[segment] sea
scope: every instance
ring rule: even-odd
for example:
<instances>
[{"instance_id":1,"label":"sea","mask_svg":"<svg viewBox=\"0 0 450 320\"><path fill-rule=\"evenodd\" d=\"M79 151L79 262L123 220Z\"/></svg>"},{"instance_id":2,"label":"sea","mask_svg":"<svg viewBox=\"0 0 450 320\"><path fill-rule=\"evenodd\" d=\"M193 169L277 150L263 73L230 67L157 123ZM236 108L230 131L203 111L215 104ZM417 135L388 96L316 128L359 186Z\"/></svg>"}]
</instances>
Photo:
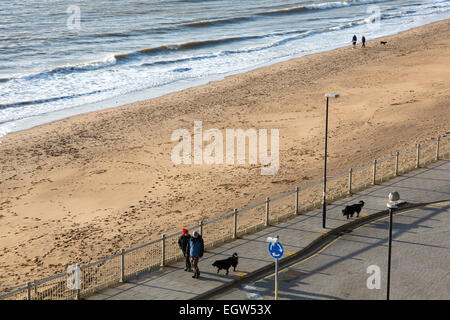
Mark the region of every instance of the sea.
<instances>
[{"instance_id":1,"label":"sea","mask_svg":"<svg viewBox=\"0 0 450 320\"><path fill-rule=\"evenodd\" d=\"M284 0L42 0L0 0L0 136L78 114L118 106L126 103L144 100L223 78L228 75L240 73L297 57L350 45L354 34L360 39L363 34L368 40L394 34L415 27L450 18L450 0L400 0L396 1L376 0L335 1L313 0L304 1Z\"/></svg>"}]
</instances>

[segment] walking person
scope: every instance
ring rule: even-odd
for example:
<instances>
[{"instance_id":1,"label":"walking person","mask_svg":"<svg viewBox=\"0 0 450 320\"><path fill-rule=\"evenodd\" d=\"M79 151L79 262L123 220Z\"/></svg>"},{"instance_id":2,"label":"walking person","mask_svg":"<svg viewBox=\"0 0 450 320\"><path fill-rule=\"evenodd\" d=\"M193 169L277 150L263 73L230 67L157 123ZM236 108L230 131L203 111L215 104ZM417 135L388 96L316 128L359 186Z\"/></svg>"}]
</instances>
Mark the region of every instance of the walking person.
<instances>
[{"instance_id":1,"label":"walking person","mask_svg":"<svg viewBox=\"0 0 450 320\"><path fill-rule=\"evenodd\" d=\"M201 235L196 231L195 231L189 242L190 255L192 260L192 266L194 270L194 275L191 277L199 279L200 273L198 266L199 259L203 256L204 250L204 243Z\"/></svg>"},{"instance_id":2,"label":"walking person","mask_svg":"<svg viewBox=\"0 0 450 320\"><path fill-rule=\"evenodd\" d=\"M189 244L191 237L188 230L184 228L183 227L182 232L183 233L179 238L178 243L179 247L182 251L185 258L185 267L184 271L188 271L188 272L192 271L192 269L190 259Z\"/></svg>"},{"instance_id":3,"label":"walking person","mask_svg":"<svg viewBox=\"0 0 450 320\"><path fill-rule=\"evenodd\" d=\"M355 48L357 41L357 37L355 34L352 39L353 47L354 48Z\"/></svg>"},{"instance_id":4,"label":"walking person","mask_svg":"<svg viewBox=\"0 0 450 320\"><path fill-rule=\"evenodd\" d=\"M361 41L362 39L362 47L365 48L365 44L366 40L365 36L363 34Z\"/></svg>"}]
</instances>

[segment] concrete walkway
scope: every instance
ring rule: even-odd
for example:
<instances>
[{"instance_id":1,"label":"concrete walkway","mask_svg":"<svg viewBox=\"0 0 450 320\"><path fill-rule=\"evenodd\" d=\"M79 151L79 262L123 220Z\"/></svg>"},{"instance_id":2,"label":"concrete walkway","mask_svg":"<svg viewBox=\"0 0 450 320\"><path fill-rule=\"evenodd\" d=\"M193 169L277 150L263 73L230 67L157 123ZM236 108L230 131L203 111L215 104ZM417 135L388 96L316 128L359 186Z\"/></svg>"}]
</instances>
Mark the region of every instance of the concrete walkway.
<instances>
[{"instance_id":1,"label":"concrete walkway","mask_svg":"<svg viewBox=\"0 0 450 320\"><path fill-rule=\"evenodd\" d=\"M241 277L273 262L267 250L268 245L265 241L268 236L279 235L287 255L300 251L323 233L321 209L306 213L276 226L269 227L259 232L228 243L206 252L199 264L201 275L200 279L192 279L192 273L185 272L183 263L163 268L135 281L131 281L103 291L87 298L97 300L119 300L190 299L198 295ZM357 219L355 216L349 220L342 216L341 209L347 204L362 200L366 203L362 213L368 215L385 210L388 194L396 190L404 201L423 203L450 199L450 160L445 160L402 176L381 185L375 186L328 206L327 211L327 228L332 229L347 223L351 220ZM230 274L226 277L223 270L218 276L215 269L211 264L216 260L229 257L233 252L237 252L239 256L239 264L236 272L230 270Z\"/></svg>"},{"instance_id":2,"label":"concrete walkway","mask_svg":"<svg viewBox=\"0 0 450 320\"><path fill-rule=\"evenodd\" d=\"M344 233L310 257L298 260L286 267L281 267L279 273L279 292L278 296L280 300L355 300L385 300L387 295L387 267L389 215L353 229L351 233ZM413 300L423 299L428 300L450 300L450 294L450 214L450 201L445 201L395 212L393 219L393 231L390 299ZM274 296L274 277L272 273L250 280L212 298L223 300L272 300ZM367 274L368 266L379 268L379 288L368 289L367 281L374 273Z\"/></svg>"}]
</instances>

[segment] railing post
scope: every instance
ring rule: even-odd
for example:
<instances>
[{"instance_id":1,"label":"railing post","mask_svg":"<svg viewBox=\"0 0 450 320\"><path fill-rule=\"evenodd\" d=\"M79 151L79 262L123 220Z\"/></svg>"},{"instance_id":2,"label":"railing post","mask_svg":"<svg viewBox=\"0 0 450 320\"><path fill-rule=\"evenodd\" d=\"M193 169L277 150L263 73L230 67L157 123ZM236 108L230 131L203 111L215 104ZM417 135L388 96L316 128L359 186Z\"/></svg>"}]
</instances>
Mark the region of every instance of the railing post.
<instances>
[{"instance_id":1,"label":"railing post","mask_svg":"<svg viewBox=\"0 0 450 320\"><path fill-rule=\"evenodd\" d=\"M33 282L34 294L36 298L38 295L37 284L37 280L34 280Z\"/></svg>"},{"instance_id":2,"label":"railing post","mask_svg":"<svg viewBox=\"0 0 450 320\"><path fill-rule=\"evenodd\" d=\"M399 170L398 172L399 160L399 153L397 150L396 154L395 167L395 176L398 176Z\"/></svg>"},{"instance_id":3,"label":"railing post","mask_svg":"<svg viewBox=\"0 0 450 320\"><path fill-rule=\"evenodd\" d=\"M351 195L352 195L352 177L353 169L351 168L349 168L349 175L348 190L348 194Z\"/></svg>"},{"instance_id":4,"label":"railing post","mask_svg":"<svg viewBox=\"0 0 450 320\"><path fill-rule=\"evenodd\" d=\"M440 138L442 137L438 136L436 146L436 161L439 160L439 154L440 142Z\"/></svg>"},{"instance_id":5,"label":"railing post","mask_svg":"<svg viewBox=\"0 0 450 320\"><path fill-rule=\"evenodd\" d=\"M27 282L26 285L27 283L27 300L31 300L31 282Z\"/></svg>"},{"instance_id":6,"label":"railing post","mask_svg":"<svg viewBox=\"0 0 450 320\"><path fill-rule=\"evenodd\" d=\"M269 224L269 205L270 199L268 196L266 199L266 210L265 214L266 212L265 219L265 226L267 227Z\"/></svg>"},{"instance_id":7,"label":"railing post","mask_svg":"<svg viewBox=\"0 0 450 320\"><path fill-rule=\"evenodd\" d=\"M234 220L234 224L233 239L237 239L237 217L238 209L234 209L233 220Z\"/></svg>"},{"instance_id":8,"label":"railing post","mask_svg":"<svg viewBox=\"0 0 450 320\"><path fill-rule=\"evenodd\" d=\"M165 242L166 238L166 236L164 233L162 236L162 250L161 263L161 267L164 267L165 265L165 260L166 256L165 258L166 240Z\"/></svg>"},{"instance_id":9,"label":"railing post","mask_svg":"<svg viewBox=\"0 0 450 320\"><path fill-rule=\"evenodd\" d=\"M120 282L125 282L125 249L123 248L122 247L120 251L121 255L121 271Z\"/></svg>"},{"instance_id":10,"label":"railing post","mask_svg":"<svg viewBox=\"0 0 450 320\"><path fill-rule=\"evenodd\" d=\"M76 300L81 300L81 271L80 264L76 264L76 296Z\"/></svg>"},{"instance_id":11,"label":"railing post","mask_svg":"<svg viewBox=\"0 0 450 320\"><path fill-rule=\"evenodd\" d=\"M295 190L296 192L295 207L295 215L298 215L299 213L299 187L297 186Z\"/></svg>"},{"instance_id":12,"label":"railing post","mask_svg":"<svg viewBox=\"0 0 450 320\"><path fill-rule=\"evenodd\" d=\"M417 151L416 164L416 168L419 168L420 166L420 144L417 144Z\"/></svg>"},{"instance_id":13,"label":"railing post","mask_svg":"<svg viewBox=\"0 0 450 320\"><path fill-rule=\"evenodd\" d=\"M200 234L203 238L203 220L200 220L199 223L200 230Z\"/></svg>"},{"instance_id":14,"label":"railing post","mask_svg":"<svg viewBox=\"0 0 450 320\"><path fill-rule=\"evenodd\" d=\"M376 183L376 171L377 161L375 158L373 165L373 185L377 184Z\"/></svg>"}]
</instances>

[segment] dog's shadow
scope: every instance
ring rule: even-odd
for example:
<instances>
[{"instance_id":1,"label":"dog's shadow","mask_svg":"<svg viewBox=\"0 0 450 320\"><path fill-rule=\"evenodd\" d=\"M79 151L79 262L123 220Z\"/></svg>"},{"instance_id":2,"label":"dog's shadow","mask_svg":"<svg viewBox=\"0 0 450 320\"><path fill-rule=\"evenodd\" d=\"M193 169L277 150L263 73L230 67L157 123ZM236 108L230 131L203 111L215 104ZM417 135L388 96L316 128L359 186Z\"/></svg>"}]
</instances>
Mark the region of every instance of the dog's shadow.
<instances>
[{"instance_id":1,"label":"dog's shadow","mask_svg":"<svg viewBox=\"0 0 450 320\"><path fill-rule=\"evenodd\" d=\"M211 271L211 274L213 274L217 276L224 277L228 277L233 276L239 278L241 278L235 273L246 273L242 271L240 271L236 269L235 271L231 269L227 275L225 271L224 273L223 271L212 273Z\"/></svg>"},{"instance_id":2,"label":"dog's shadow","mask_svg":"<svg viewBox=\"0 0 450 320\"><path fill-rule=\"evenodd\" d=\"M216 272L201 271L198 280L213 281L227 282L227 280L236 280L241 278L237 275L236 275L231 272L227 275L224 273L220 274L214 273ZM240 271L235 271L238 272Z\"/></svg>"}]
</instances>

